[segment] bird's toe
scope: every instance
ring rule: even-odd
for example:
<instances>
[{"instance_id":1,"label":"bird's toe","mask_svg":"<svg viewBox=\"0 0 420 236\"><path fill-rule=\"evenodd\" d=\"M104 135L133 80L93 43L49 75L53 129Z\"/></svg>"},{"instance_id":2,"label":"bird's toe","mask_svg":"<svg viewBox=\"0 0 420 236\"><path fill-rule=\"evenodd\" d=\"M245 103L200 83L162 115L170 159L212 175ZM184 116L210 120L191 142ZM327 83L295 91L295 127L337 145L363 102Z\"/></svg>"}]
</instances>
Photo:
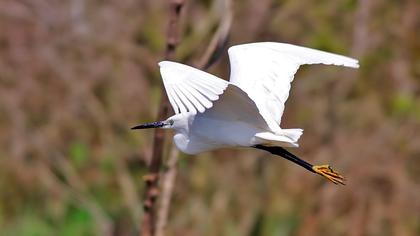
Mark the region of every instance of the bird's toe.
<instances>
[{"instance_id":1,"label":"bird's toe","mask_svg":"<svg viewBox=\"0 0 420 236\"><path fill-rule=\"evenodd\" d=\"M335 184L340 184L345 185L345 178L341 175L333 170L329 165L315 165L311 168L315 171L314 172L326 178Z\"/></svg>"}]
</instances>

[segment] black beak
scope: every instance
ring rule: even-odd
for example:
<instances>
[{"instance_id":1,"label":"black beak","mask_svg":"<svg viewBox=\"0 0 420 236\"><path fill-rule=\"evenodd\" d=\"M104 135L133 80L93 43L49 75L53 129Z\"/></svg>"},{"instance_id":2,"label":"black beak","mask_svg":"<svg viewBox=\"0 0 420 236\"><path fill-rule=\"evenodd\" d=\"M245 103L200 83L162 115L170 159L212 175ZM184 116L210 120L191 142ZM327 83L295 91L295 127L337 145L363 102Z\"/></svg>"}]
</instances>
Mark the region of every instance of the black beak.
<instances>
[{"instance_id":1,"label":"black beak","mask_svg":"<svg viewBox=\"0 0 420 236\"><path fill-rule=\"evenodd\" d=\"M166 124L162 121L157 121L159 122L155 122L143 124L135 126L131 128L132 130L136 129L140 129L157 128L162 127Z\"/></svg>"}]
</instances>

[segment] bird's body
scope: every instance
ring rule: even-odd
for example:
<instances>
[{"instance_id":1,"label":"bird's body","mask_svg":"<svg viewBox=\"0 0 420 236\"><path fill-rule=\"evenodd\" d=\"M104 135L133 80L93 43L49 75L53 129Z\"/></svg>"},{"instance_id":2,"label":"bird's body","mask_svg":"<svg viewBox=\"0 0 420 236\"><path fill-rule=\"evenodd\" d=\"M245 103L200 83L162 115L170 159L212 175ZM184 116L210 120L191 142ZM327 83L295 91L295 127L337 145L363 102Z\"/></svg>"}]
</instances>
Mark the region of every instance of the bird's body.
<instances>
[{"instance_id":1,"label":"bird's body","mask_svg":"<svg viewBox=\"0 0 420 236\"><path fill-rule=\"evenodd\" d=\"M302 135L303 129L280 129L280 124L284 109L284 105L289 95L290 85L299 66L303 64L330 64L358 68L358 62L354 59L313 49L287 44L266 42L240 45L229 48L229 54L231 65L231 74L229 82L189 66L174 62L164 61L159 63L162 76L169 100L176 114L164 121L151 123L134 127L136 129L156 127L175 129L174 141L179 150L189 154L193 154L225 147L256 147L284 157L297 163L312 171L331 179L323 173L336 174L328 166L312 166L280 147L298 147L298 138Z\"/></svg>"},{"instance_id":2,"label":"bird's body","mask_svg":"<svg viewBox=\"0 0 420 236\"><path fill-rule=\"evenodd\" d=\"M251 147L259 144L272 145L278 144L278 146L289 147L295 146L297 140L289 138L286 134L294 133L296 138L302 134L302 129L294 129L288 133L289 129L283 130L281 129L277 132L271 130L259 113L258 109L246 93L235 85L229 85L217 101L214 102L212 107L202 113L195 114L191 113L180 113L173 118L176 120L182 120L188 122L179 122L184 126L177 131L174 137L174 141L177 147L185 153L193 154L225 147ZM263 139L264 135L267 136L269 134L273 135L273 139L269 141Z\"/></svg>"}]
</instances>

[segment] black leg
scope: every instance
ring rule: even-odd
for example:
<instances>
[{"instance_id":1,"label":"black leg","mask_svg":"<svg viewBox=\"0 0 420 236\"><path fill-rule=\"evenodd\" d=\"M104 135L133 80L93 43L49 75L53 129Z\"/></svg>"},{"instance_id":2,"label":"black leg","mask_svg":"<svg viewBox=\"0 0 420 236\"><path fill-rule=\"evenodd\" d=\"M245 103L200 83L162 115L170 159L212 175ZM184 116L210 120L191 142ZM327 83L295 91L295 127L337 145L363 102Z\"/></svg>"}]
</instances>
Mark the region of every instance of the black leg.
<instances>
[{"instance_id":1,"label":"black leg","mask_svg":"<svg viewBox=\"0 0 420 236\"><path fill-rule=\"evenodd\" d=\"M260 145L257 145L253 147L255 148L267 151L275 155L276 155L280 156L297 164L312 172L320 175L326 178L332 182L336 184L345 184L344 181L345 181L344 177L339 174L332 169L329 165L313 165L303 160L289 152L285 149L281 147L277 147Z\"/></svg>"},{"instance_id":2,"label":"black leg","mask_svg":"<svg viewBox=\"0 0 420 236\"><path fill-rule=\"evenodd\" d=\"M282 157L297 164L314 173L316 172L313 169L313 165L301 159L293 154L289 152L285 149L281 147L269 146L260 145L256 145L255 148L267 151L275 155L281 156Z\"/></svg>"}]
</instances>

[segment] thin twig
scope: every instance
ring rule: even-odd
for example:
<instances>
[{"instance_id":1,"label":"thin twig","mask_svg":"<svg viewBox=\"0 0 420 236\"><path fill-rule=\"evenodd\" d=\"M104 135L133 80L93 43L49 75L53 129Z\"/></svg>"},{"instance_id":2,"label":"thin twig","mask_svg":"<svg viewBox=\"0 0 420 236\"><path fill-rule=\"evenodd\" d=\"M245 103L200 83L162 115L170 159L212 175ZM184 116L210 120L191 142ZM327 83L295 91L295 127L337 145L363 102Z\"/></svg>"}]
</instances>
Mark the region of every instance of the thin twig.
<instances>
[{"instance_id":1,"label":"thin twig","mask_svg":"<svg viewBox=\"0 0 420 236\"><path fill-rule=\"evenodd\" d=\"M162 189L161 200L159 209L158 214L156 228L156 236L163 236L166 228L170 205L171 200L175 182L177 171L176 165L178 160L179 152L175 146L176 145L172 145L169 157L167 164L167 170L163 177L162 182Z\"/></svg>"},{"instance_id":2,"label":"thin twig","mask_svg":"<svg viewBox=\"0 0 420 236\"><path fill-rule=\"evenodd\" d=\"M153 154L150 160L149 169L149 174L144 177L146 185L144 203L143 202L144 213L143 217L141 235L146 236L152 236L155 232L155 206L156 200L159 194L158 184L159 182L159 173L162 163L163 149L165 137L165 133L163 129L156 129L154 136ZM170 0L169 3L170 7L169 12L169 22L167 34L167 44L165 54L166 59L174 58L176 46L178 42L178 27L180 14L184 4L184 0ZM169 114L169 103L163 88L161 88L161 103L158 118L160 120L165 119Z\"/></svg>"},{"instance_id":3,"label":"thin twig","mask_svg":"<svg viewBox=\"0 0 420 236\"><path fill-rule=\"evenodd\" d=\"M217 29L210 42L210 43L202 57L200 59L197 67L204 70L208 68L216 61L220 58L221 54L226 45L233 17L232 4L231 0L224 0L224 6L225 12L224 10L223 16Z\"/></svg>"}]
</instances>

